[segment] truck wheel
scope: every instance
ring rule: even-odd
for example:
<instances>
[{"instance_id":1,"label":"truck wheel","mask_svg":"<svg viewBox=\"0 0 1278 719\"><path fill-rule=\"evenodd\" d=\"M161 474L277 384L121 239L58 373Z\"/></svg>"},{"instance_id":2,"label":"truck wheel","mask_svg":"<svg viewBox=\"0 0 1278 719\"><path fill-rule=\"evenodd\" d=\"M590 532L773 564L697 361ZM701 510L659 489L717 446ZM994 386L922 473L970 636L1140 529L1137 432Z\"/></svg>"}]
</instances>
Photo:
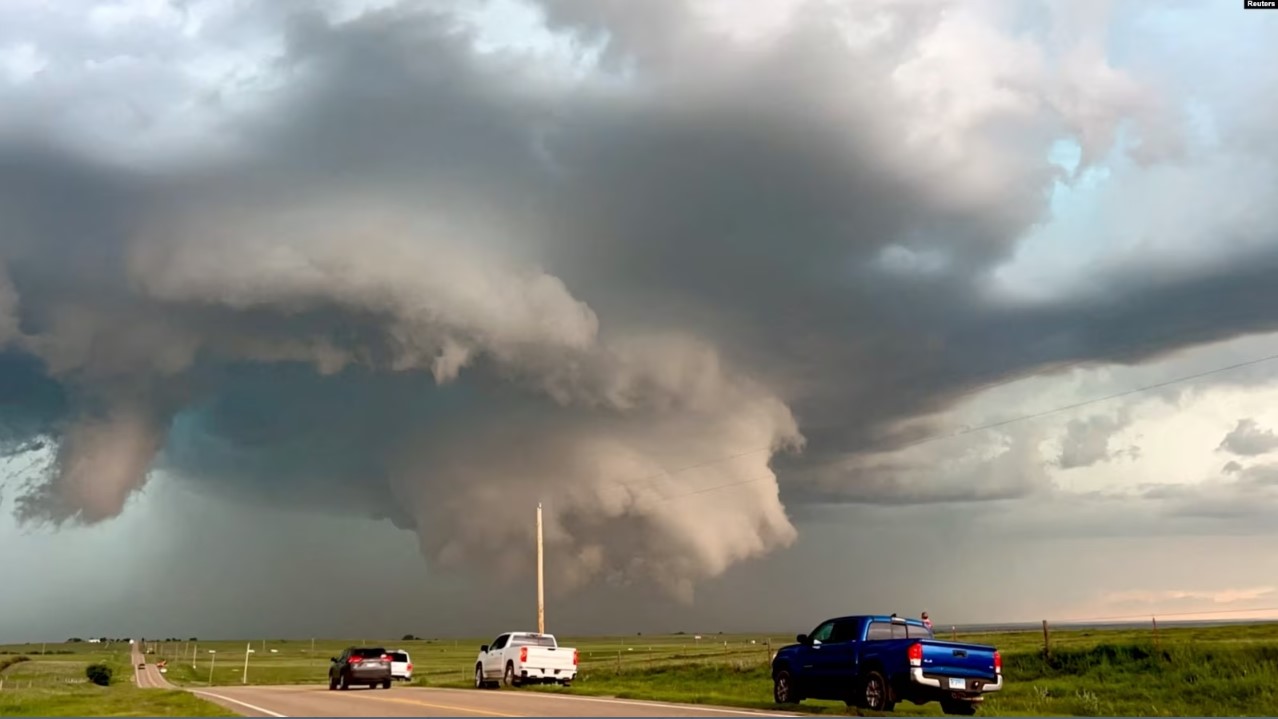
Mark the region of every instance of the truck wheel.
<instances>
[{"instance_id":1,"label":"truck wheel","mask_svg":"<svg viewBox=\"0 0 1278 719\"><path fill-rule=\"evenodd\" d=\"M513 662L508 662L504 673L503 680L504 684L508 687L519 687L519 681L515 674Z\"/></svg>"},{"instance_id":2,"label":"truck wheel","mask_svg":"<svg viewBox=\"0 0 1278 719\"><path fill-rule=\"evenodd\" d=\"M788 670L783 669L777 672L774 678L774 701L778 704L796 704L802 700L797 694L794 689L792 676Z\"/></svg>"},{"instance_id":3,"label":"truck wheel","mask_svg":"<svg viewBox=\"0 0 1278 719\"><path fill-rule=\"evenodd\" d=\"M888 686L882 674L877 671L870 671L863 679L861 685L863 706L867 709L874 711L892 711L895 704L890 698Z\"/></svg>"},{"instance_id":4,"label":"truck wheel","mask_svg":"<svg viewBox=\"0 0 1278 719\"><path fill-rule=\"evenodd\" d=\"M952 715L969 716L975 715L977 711L977 705L973 702L958 700L942 700L941 705L942 711L946 714Z\"/></svg>"},{"instance_id":5,"label":"truck wheel","mask_svg":"<svg viewBox=\"0 0 1278 719\"><path fill-rule=\"evenodd\" d=\"M487 682L484 676L483 669L481 664L476 664L474 683L476 689L483 689L487 687Z\"/></svg>"}]
</instances>

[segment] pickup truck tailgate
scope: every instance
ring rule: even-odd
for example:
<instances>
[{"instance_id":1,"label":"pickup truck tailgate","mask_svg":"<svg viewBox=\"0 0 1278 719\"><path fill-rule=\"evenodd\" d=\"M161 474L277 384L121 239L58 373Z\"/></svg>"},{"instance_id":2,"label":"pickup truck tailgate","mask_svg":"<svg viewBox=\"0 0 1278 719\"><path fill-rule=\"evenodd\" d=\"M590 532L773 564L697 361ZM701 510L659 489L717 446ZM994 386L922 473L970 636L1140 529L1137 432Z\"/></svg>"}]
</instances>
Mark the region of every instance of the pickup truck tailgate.
<instances>
[{"instance_id":1,"label":"pickup truck tailgate","mask_svg":"<svg viewBox=\"0 0 1278 719\"><path fill-rule=\"evenodd\" d=\"M922 640L922 667L925 675L945 677L960 677L994 681L996 677L995 649L991 646L933 640Z\"/></svg>"},{"instance_id":2,"label":"pickup truck tailgate","mask_svg":"<svg viewBox=\"0 0 1278 719\"><path fill-rule=\"evenodd\" d=\"M520 663L527 667L541 669L550 669L571 670L575 668L573 661L575 649L568 647L557 647L525 646L520 648Z\"/></svg>"}]
</instances>

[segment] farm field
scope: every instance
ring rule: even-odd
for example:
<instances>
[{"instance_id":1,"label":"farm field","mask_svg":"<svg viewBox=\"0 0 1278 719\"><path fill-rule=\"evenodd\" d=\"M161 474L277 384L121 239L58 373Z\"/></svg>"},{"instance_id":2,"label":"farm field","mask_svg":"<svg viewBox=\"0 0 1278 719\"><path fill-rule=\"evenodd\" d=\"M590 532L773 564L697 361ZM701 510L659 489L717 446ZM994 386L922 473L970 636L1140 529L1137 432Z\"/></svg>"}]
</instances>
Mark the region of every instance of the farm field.
<instances>
[{"instance_id":1,"label":"farm field","mask_svg":"<svg viewBox=\"0 0 1278 719\"><path fill-rule=\"evenodd\" d=\"M133 669L129 665L129 644L50 643L46 644L8 645L0 648L0 716L237 716L222 708L183 691L146 690L137 688L133 681ZM109 686L99 686L87 681L85 668L94 663L106 665L113 671Z\"/></svg>"},{"instance_id":2,"label":"farm field","mask_svg":"<svg viewBox=\"0 0 1278 719\"><path fill-rule=\"evenodd\" d=\"M1053 715L1230 716L1270 714L1278 704L1278 624L1160 628L1156 637L1149 629L1056 630L1050 635L1050 656L1044 656L1042 632L959 633L958 639L993 644L1003 652L1007 688L984 704L980 715ZM773 709L768 663L771 652L791 639L777 634L604 637L563 637L560 642L580 649L581 675L571 688L527 688L513 691L537 691ZM148 662L166 660L168 681L189 688L240 686L245 682L245 648L251 644L246 681L249 685L324 684L329 659L350 644L374 644L411 652L415 686L468 687L478 646L492 638L464 640L274 640L148 643ZM225 716L229 713L184 693L134 689L125 645L108 650L90 645L50 644L47 651L72 651L39 657L40 645L0 647L0 662L21 653L33 657L0 673L8 684L0 692L0 715L170 715ZM106 689L83 682L83 667L91 661L106 661L117 671L112 685ZM840 703L811 701L798 706L799 711L823 714L857 714ZM915 706L900 703L891 715L940 716L938 705Z\"/></svg>"}]
</instances>

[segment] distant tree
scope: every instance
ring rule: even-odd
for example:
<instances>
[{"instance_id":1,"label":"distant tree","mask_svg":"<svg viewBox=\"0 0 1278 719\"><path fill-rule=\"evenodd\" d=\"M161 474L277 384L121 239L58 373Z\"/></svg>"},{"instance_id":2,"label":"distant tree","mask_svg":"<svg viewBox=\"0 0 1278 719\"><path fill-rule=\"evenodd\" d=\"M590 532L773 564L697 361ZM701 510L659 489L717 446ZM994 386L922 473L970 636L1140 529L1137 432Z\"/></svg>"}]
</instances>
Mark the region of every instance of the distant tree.
<instances>
[{"instance_id":1,"label":"distant tree","mask_svg":"<svg viewBox=\"0 0 1278 719\"><path fill-rule=\"evenodd\" d=\"M406 634L402 637L402 641L414 641L418 639L416 636L410 633L411 634Z\"/></svg>"},{"instance_id":2,"label":"distant tree","mask_svg":"<svg viewBox=\"0 0 1278 719\"><path fill-rule=\"evenodd\" d=\"M191 637L187 640L193 642L198 641L198 638L196 637Z\"/></svg>"},{"instance_id":3,"label":"distant tree","mask_svg":"<svg viewBox=\"0 0 1278 719\"><path fill-rule=\"evenodd\" d=\"M113 670L109 667L100 663L95 663L86 667L85 672L86 677L93 683L100 686L108 686L112 680Z\"/></svg>"},{"instance_id":4,"label":"distant tree","mask_svg":"<svg viewBox=\"0 0 1278 719\"><path fill-rule=\"evenodd\" d=\"M67 640L67 643L80 643L84 641L80 638L76 637L72 637Z\"/></svg>"}]
</instances>

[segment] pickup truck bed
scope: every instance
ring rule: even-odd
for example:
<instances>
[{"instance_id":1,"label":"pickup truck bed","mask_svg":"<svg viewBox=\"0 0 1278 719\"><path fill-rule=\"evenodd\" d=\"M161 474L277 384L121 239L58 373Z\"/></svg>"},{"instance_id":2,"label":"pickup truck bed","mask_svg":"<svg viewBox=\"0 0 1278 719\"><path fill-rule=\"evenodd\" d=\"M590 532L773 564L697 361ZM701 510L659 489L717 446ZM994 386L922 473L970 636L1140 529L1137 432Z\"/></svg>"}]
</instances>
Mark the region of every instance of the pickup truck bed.
<instances>
[{"instance_id":1,"label":"pickup truck bed","mask_svg":"<svg viewBox=\"0 0 1278 719\"><path fill-rule=\"evenodd\" d=\"M844 700L848 705L889 712L899 700L922 704L937 700L947 714L972 715L987 693L1002 690L1001 654L992 646L937 640L921 622L886 616L854 616L828 620L813 630L812 635L798 635L798 643L780 649L773 662L774 698L781 704L798 702L805 698Z\"/></svg>"}]
</instances>

